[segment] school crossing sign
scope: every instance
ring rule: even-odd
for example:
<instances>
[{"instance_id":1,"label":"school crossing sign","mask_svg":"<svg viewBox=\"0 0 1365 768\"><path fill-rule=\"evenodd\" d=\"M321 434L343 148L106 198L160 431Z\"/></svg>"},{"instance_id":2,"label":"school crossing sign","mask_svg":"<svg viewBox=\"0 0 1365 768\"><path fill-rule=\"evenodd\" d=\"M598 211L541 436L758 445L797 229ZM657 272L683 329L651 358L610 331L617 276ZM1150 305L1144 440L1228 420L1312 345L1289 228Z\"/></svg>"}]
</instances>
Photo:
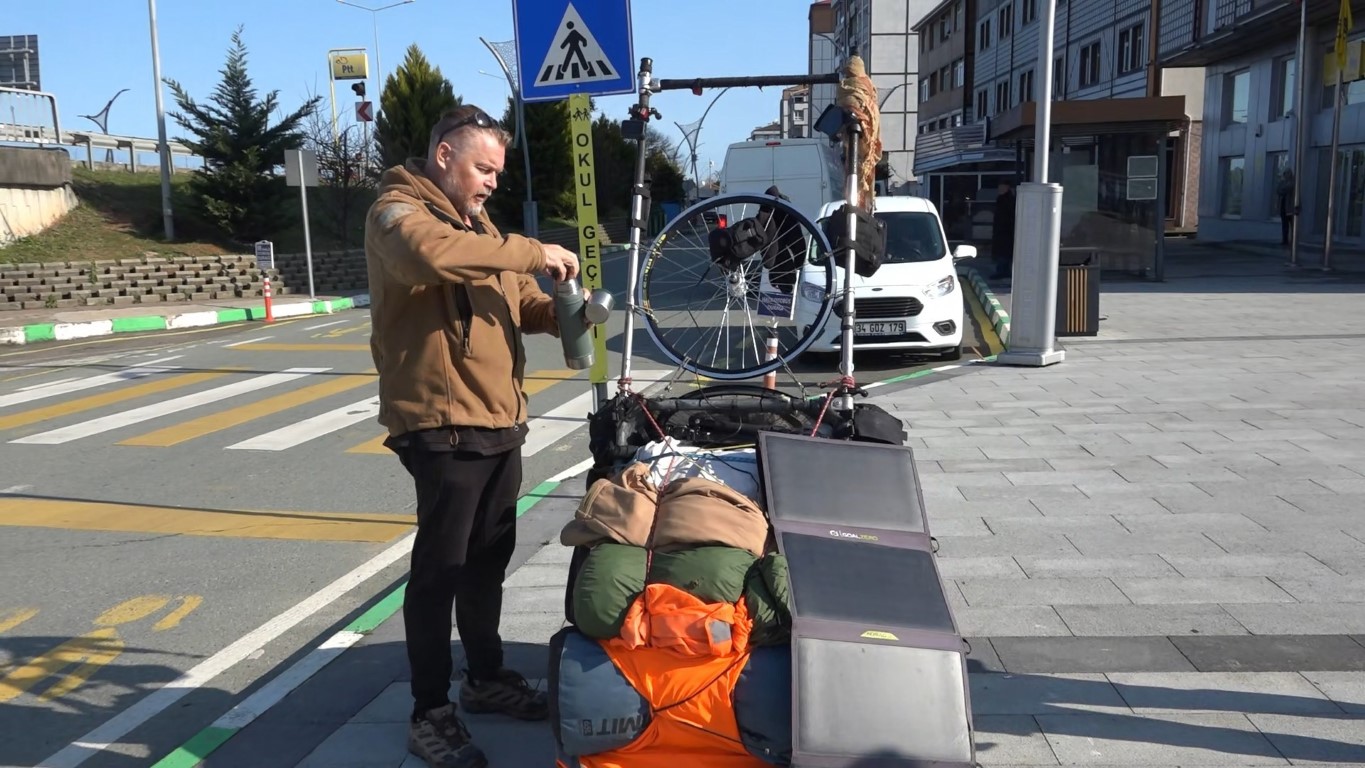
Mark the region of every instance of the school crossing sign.
<instances>
[{"instance_id":1,"label":"school crossing sign","mask_svg":"<svg viewBox=\"0 0 1365 768\"><path fill-rule=\"evenodd\" d=\"M598 96L633 93L635 89L635 69L629 0L513 0L519 86L525 102L562 100L574 94Z\"/></svg>"}]
</instances>

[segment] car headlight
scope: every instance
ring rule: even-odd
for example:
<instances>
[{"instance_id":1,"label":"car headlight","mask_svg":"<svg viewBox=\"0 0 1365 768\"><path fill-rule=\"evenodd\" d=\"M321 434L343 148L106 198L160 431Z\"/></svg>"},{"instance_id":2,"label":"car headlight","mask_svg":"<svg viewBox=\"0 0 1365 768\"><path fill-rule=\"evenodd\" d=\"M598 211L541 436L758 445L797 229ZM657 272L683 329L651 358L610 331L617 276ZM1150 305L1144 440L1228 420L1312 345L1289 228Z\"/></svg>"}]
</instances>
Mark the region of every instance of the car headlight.
<instances>
[{"instance_id":1,"label":"car headlight","mask_svg":"<svg viewBox=\"0 0 1365 768\"><path fill-rule=\"evenodd\" d=\"M956 284L956 277L950 275L933 284L926 287L923 292L927 297L934 298L945 296L953 292Z\"/></svg>"},{"instance_id":2,"label":"car headlight","mask_svg":"<svg viewBox=\"0 0 1365 768\"><path fill-rule=\"evenodd\" d=\"M810 282L802 281L800 284L801 297L806 300L818 303L824 301L826 296L826 290L821 286Z\"/></svg>"}]
</instances>

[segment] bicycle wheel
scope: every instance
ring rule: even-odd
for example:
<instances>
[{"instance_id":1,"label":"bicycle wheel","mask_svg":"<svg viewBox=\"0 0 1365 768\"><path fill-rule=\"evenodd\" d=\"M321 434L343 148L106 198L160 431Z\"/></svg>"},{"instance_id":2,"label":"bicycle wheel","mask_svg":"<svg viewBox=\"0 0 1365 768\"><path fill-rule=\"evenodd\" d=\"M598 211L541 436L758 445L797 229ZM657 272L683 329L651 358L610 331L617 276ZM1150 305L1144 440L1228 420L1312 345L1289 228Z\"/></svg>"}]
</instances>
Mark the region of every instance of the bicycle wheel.
<instances>
[{"instance_id":1,"label":"bicycle wheel","mask_svg":"<svg viewBox=\"0 0 1365 768\"><path fill-rule=\"evenodd\" d=\"M813 343L832 313L834 280L827 237L810 219L777 196L732 193L702 201L679 213L649 245L636 290L648 336L667 358L690 372L716 380L738 380L761 376L791 362ZM776 356L769 361L768 339L776 337Z\"/></svg>"}]
</instances>

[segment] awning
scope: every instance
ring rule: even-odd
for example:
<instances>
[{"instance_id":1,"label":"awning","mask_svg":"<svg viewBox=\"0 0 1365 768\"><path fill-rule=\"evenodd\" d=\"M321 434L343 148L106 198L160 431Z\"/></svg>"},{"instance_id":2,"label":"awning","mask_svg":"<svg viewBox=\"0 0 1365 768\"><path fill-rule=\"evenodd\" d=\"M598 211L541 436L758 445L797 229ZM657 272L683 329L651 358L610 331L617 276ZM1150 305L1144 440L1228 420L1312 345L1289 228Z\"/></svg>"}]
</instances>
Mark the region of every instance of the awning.
<instances>
[{"instance_id":1,"label":"awning","mask_svg":"<svg viewBox=\"0 0 1365 768\"><path fill-rule=\"evenodd\" d=\"M1186 122L1185 96L1178 96L1054 101L1051 110L1051 135L1058 137L1073 135L1094 135L1168 131ZM1031 144L1035 136L1037 103L1029 100L992 119L988 138L992 142L1021 142Z\"/></svg>"},{"instance_id":2,"label":"awning","mask_svg":"<svg viewBox=\"0 0 1365 768\"><path fill-rule=\"evenodd\" d=\"M987 123L975 123L922 134L916 136L913 172L916 176L969 163L998 162L1012 162L1016 159L1013 150L996 146L987 142Z\"/></svg>"}]
</instances>

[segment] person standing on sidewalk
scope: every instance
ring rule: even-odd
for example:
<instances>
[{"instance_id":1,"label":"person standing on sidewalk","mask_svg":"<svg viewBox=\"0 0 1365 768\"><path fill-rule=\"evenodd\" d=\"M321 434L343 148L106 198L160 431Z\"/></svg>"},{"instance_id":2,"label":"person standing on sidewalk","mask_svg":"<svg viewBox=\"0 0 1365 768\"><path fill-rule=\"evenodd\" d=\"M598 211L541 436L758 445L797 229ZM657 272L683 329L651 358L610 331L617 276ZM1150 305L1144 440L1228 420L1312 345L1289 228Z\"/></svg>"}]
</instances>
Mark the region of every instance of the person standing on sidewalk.
<instances>
[{"instance_id":1,"label":"person standing on sidewalk","mask_svg":"<svg viewBox=\"0 0 1365 768\"><path fill-rule=\"evenodd\" d=\"M522 333L559 333L551 300L532 277L540 272L561 281L578 276L577 256L564 248L516 235L500 235L483 208L496 187L510 135L481 109L463 105L446 113L431 130L427 156L385 170L364 227L372 322L371 351L379 376L379 420L390 433L385 445L395 452L415 483L417 527L403 609L413 700L408 749L432 767L479 768L488 765L448 697L452 679L451 608L467 662L457 699L467 713L501 713L525 721L548 717L547 695L532 688L521 674L505 667L499 630L504 579L516 542L516 504L522 478L521 449L527 434L527 403L522 387L525 362Z\"/></svg>"},{"instance_id":2,"label":"person standing on sidewalk","mask_svg":"<svg viewBox=\"0 0 1365 768\"><path fill-rule=\"evenodd\" d=\"M994 279L1011 280L1015 234L1016 209L1015 196L1012 185L1007 181L1002 181L998 186L998 193L994 207L992 221L992 256L995 266Z\"/></svg>"}]
</instances>

